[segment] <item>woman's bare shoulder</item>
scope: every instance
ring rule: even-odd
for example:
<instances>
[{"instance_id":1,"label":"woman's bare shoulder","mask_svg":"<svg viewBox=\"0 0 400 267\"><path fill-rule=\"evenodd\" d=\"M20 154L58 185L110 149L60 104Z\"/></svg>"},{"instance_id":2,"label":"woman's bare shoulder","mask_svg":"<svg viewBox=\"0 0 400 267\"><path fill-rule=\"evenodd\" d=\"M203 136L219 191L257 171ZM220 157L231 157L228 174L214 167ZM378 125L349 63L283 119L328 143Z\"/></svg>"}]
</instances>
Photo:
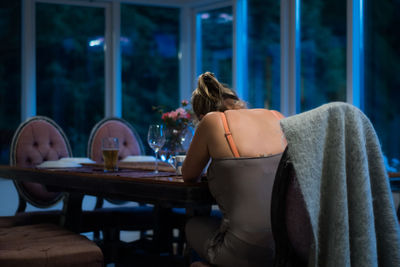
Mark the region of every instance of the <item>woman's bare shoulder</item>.
<instances>
[{"instance_id":1,"label":"woman's bare shoulder","mask_svg":"<svg viewBox=\"0 0 400 267\"><path fill-rule=\"evenodd\" d=\"M260 115L264 116L265 115L271 117L271 116L279 118L279 119L284 117L279 111L266 109L259 108L257 109L253 109L249 110L249 113L256 115Z\"/></svg>"},{"instance_id":2,"label":"woman's bare shoulder","mask_svg":"<svg viewBox=\"0 0 400 267\"><path fill-rule=\"evenodd\" d=\"M207 125L213 124L219 121L220 120L221 112L209 112L204 116L200 122L200 124Z\"/></svg>"},{"instance_id":3,"label":"woman's bare shoulder","mask_svg":"<svg viewBox=\"0 0 400 267\"><path fill-rule=\"evenodd\" d=\"M261 108L258 108L254 109L250 109L250 112L260 114L266 114L270 112L268 109Z\"/></svg>"},{"instance_id":4,"label":"woman's bare shoulder","mask_svg":"<svg viewBox=\"0 0 400 267\"><path fill-rule=\"evenodd\" d=\"M225 112L231 116L244 116L261 115L268 114L270 110L259 108L255 109L246 109L232 110L228 110Z\"/></svg>"},{"instance_id":5,"label":"woman's bare shoulder","mask_svg":"<svg viewBox=\"0 0 400 267\"><path fill-rule=\"evenodd\" d=\"M205 133L209 133L218 128L219 124L221 123L220 120L221 120L220 115L221 112L209 112L203 117L199 123L196 128L196 130L199 134L204 135Z\"/></svg>"}]
</instances>

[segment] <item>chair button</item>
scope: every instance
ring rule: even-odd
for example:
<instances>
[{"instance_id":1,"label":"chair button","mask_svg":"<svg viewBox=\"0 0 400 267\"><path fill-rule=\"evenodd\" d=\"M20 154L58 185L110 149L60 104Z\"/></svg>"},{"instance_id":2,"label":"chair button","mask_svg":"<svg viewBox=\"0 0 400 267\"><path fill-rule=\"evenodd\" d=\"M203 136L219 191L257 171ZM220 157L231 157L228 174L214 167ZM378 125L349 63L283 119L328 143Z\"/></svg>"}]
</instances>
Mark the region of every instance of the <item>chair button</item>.
<instances>
[{"instance_id":1,"label":"chair button","mask_svg":"<svg viewBox=\"0 0 400 267\"><path fill-rule=\"evenodd\" d=\"M34 147L38 147L38 143L35 141L33 144Z\"/></svg>"}]
</instances>

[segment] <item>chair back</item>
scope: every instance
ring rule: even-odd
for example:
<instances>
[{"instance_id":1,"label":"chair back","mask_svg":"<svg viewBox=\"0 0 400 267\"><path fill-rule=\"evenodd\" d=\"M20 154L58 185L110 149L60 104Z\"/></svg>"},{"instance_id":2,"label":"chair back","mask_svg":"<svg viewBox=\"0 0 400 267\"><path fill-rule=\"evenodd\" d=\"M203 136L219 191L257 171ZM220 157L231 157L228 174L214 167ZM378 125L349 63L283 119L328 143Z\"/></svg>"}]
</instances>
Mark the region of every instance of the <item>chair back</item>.
<instances>
[{"instance_id":1,"label":"chair back","mask_svg":"<svg viewBox=\"0 0 400 267\"><path fill-rule=\"evenodd\" d=\"M57 160L63 157L71 157L72 155L70 144L63 130L51 119L43 116L34 116L19 125L13 137L10 152L10 165L22 167L33 167L45 161L53 160ZM43 185L30 182L13 181L16 187L20 196L29 203L40 208L46 208L60 201L63 196L61 192L48 192Z\"/></svg>"},{"instance_id":2,"label":"chair back","mask_svg":"<svg viewBox=\"0 0 400 267\"><path fill-rule=\"evenodd\" d=\"M274 266L307 266L308 257L313 238L311 224L309 216L305 206L305 202L298 184L293 166L291 162L286 148L283 154L277 170L273 188L271 203L271 220L272 230L275 242L275 255Z\"/></svg>"},{"instance_id":3,"label":"chair back","mask_svg":"<svg viewBox=\"0 0 400 267\"><path fill-rule=\"evenodd\" d=\"M119 142L119 149L118 160L124 159L126 157L130 155L142 155L144 152L143 144L139 136L131 124L130 124L125 120L120 118L114 117L108 117L110 118L105 118L98 122L93 128L90 135L88 143L87 153L88 157L97 162L104 162L101 147L102 139L106 137L114 137L118 138Z\"/></svg>"}]
</instances>

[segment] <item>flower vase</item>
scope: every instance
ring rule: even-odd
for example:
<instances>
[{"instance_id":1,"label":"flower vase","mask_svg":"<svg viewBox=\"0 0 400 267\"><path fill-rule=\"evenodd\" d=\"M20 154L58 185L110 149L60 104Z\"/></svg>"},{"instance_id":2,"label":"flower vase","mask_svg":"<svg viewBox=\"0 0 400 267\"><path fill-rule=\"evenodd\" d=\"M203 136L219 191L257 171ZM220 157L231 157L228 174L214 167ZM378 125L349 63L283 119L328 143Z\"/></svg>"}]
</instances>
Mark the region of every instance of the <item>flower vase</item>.
<instances>
[{"instance_id":1,"label":"flower vase","mask_svg":"<svg viewBox=\"0 0 400 267\"><path fill-rule=\"evenodd\" d=\"M172 156L180 155L184 155L189 147L191 140L193 136L193 131L190 127L186 127L179 129L178 128L166 127L166 141L163 147L161 148L160 153L162 160L166 161L170 161Z\"/></svg>"}]
</instances>

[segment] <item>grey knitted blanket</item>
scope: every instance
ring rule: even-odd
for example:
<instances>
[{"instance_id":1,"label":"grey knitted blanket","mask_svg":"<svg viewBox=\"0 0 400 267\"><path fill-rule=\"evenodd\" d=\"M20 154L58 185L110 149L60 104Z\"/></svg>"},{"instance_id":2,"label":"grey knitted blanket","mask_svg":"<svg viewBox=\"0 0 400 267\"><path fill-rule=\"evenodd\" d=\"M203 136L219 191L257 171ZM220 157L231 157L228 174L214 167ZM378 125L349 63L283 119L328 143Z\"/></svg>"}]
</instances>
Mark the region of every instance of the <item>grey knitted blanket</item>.
<instances>
[{"instance_id":1,"label":"grey knitted blanket","mask_svg":"<svg viewBox=\"0 0 400 267\"><path fill-rule=\"evenodd\" d=\"M346 103L334 102L306 112L281 120L281 126L288 142L288 153L293 164L302 193L309 213L315 242L310 251L308 266L330 266L334 267L357 266L363 267L374 266L400 266L400 231L396 216L387 175L384 165L380 145L374 129L370 121L359 109Z\"/></svg>"}]
</instances>

